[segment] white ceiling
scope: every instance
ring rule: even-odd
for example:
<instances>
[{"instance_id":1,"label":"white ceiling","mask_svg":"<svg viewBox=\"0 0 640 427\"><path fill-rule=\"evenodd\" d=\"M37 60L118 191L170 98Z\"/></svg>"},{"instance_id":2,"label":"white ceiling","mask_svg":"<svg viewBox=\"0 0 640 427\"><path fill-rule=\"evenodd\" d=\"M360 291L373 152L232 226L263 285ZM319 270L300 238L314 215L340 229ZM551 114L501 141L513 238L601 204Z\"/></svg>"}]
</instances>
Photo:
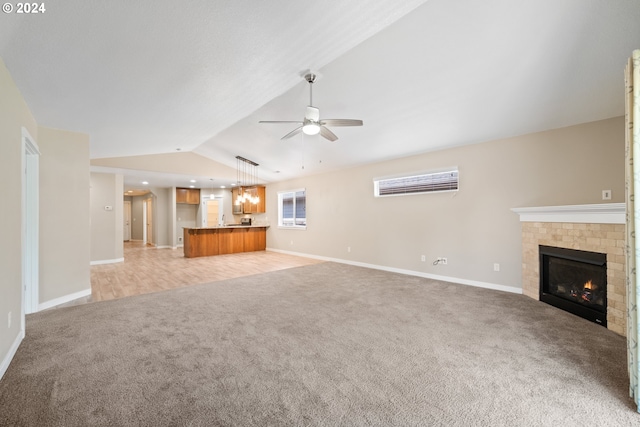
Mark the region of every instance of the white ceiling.
<instances>
[{"instance_id":1,"label":"white ceiling","mask_svg":"<svg viewBox=\"0 0 640 427\"><path fill-rule=\"evenodd\" d=\"M298 0L252 1L193 0L186 2L159 0L115 1L60 0L46 4L47 12L36 15L1 14L0 19L0 54L40 125L89 133L92 159L190 151L235 168L237 154L260 163L260 177L267 182L465 144L469 144L623 115L623 69L632 50L640 47L640 5L637 0L482 0L418 0L302 1ZM308 101L308 84L300 77L310 68L321 75L314 86L314 102L323 117L364 119L364 127L331 129L341 138L335 143L303 135L281 142L280 138L296 125L258 124L258 120L301 120Z\"/></svg>"}]
</instances>

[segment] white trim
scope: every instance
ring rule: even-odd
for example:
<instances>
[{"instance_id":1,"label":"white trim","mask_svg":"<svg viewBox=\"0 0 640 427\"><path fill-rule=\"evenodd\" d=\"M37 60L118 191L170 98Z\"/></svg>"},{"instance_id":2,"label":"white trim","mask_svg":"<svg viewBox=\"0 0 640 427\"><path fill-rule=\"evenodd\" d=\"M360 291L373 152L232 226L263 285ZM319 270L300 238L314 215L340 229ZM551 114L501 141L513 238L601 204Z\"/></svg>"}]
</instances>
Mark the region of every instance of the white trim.
<instances>
[{"instance_id":1,"label":"white trim","mask_svg":"<svg viewBox=\"0 0 640 427\"><path fill-rule=\"evenodd\" d=\"M157 249L171 249L175 248L170 245L162 245L160 246L158 245L153 246Z\"/></svg>"},{"instance_id":2,"label":"white trim","mask_svg":"<svg viewBox=\"0 0 640 427\"><path fill-rule=\"evenodd\" d=\"M86 297L91 295L92 291L91 288L71 294L41 303L38 308L40 311L70 302L77 299Z\"/></svg>"},{"instance_id":3,"label":"white trim","mask_svg":"<svg viewBox=\"0 0 640 427\"><path fill-rule=\"evenodd\" d=\"M21 329L25 330L25 315L37 311L39 296L39 158L40 152L37 144L26 128L21 127L21 165L22 169L21 200L21 270L22 274L21 291L22 295L21 308Z\"/></svg>"},{"instance_id":4,"label":"white trim","mask_svg":"<svg viewBox=\"0 0 640 427\"><path fill-rule=\"evenodd\" d=\"M606 204L595 204L577 205L557 206L535 207L513 208L511 210L520 215L520 222L541 222L574 223L626 224L626 203L608 203Z\"/></svg>"},{"instance_id":5,"label":"white trim","mask_svg":"<svg viewBox=\"0 0 640 427\"><path fill-rule=\"evenodd\" d=\"M95 265L110 264L124 262L124 258L123 257L121 258L114 259L108 260L102 260L92 261L91 260L90 265Z\"/></svg>"},{"instance_id":6,"label":"white trim","mask_svg":"<svg viewBox=\"0 0 640 427\"><path fill-rule=\"evenodd\" d=\"M359 262L340 259L290 251L281 250L272 248L267 248L268 251L298 256L315 259L340 263L374 269L420 277L443 281L456 283L471 286L489 289L518 294L524 293L521 288L471 280L458 278L447 276L435 275L418 271L402 269Z\"/></svg>"},{"instance_id":7,"label":"white trim","mask_svg":"<svg viewBox=\"0 0 640 427\"><path fill-rule=\"evenodd\" d=\"M6 372L22 341L25 337L25 332L22 328L10 348L8 352L5 356L0 365L0 380Z\"/></svg>"}]
</instances>

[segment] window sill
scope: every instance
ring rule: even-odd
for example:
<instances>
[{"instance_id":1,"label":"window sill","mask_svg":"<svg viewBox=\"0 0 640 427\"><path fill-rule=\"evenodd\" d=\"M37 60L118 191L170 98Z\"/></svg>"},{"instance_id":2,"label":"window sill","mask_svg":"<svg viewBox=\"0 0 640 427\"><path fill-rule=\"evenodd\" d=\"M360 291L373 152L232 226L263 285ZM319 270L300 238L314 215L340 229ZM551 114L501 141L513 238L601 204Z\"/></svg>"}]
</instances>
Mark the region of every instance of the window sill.
<instances>
[{"instance_id":1,"label":"window sill","mask_svg":"<svg viewBox=\"0 0 640 427\"><path fill-rule=\"evenodd\" d=\"M307 227L305 226L284 226L280 225L276 228L280 229L297 230L306 230Z\"/></svg>"}]
</instances>

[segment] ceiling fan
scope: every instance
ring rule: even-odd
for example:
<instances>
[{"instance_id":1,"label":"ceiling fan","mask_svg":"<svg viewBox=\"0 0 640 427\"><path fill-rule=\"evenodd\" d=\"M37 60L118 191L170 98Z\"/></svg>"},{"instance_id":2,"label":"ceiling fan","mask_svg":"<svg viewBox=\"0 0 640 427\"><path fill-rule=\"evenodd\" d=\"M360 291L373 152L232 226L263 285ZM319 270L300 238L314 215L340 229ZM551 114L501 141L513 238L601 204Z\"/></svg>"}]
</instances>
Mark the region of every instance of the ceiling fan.
<instances>
[{"instance_id":1,"label":"ceiling fan","mask_svg":"<svg viewBox=\"0 0 640 427\"><path fill-rule=\"evenodd\" d=\"M312 97L312 87L317 75L308 72L304 77L309 84L310 96L310 102L306 109L305 117L303 121L261 121L258 123L295 123L301 125L282 137L282 140L290 138L301 133L309 135L314 135L319 134L330 141L335 141L339 138L330 130L325 126L362 126L364 121L355 119L320 119L319 109L313 106Z\"/></svg>"}]
</instances>

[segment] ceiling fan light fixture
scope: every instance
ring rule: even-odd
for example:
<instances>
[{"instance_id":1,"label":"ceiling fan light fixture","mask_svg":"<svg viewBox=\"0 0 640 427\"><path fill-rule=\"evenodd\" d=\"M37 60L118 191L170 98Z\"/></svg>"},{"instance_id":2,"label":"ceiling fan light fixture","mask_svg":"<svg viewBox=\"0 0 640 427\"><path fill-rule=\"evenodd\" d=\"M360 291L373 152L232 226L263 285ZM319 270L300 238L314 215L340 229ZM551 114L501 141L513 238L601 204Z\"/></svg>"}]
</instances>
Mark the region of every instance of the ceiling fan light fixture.
<instances>
[{"instance_id":1,"label":"ceiling fan light fixture","mask_svg":"<svg viewBox=\"0 0 640 427\"><path fill-rule=\"evenodd\" d=\"M304 125L303 124L302 130L304 134L309 135L315 135L319 133L320 131L320 126L316 123L308 123Z\"/></svg>"},{"instance_id":2,"label":"ceiling fan light fixture","mask_svg":"<svg viewBox=\"0 0 640 427\"><path fill-rule=\"evenodd\" d=\"M282 140L291 138L302 133L313 136L318 134L329 141L335 141L339 138L326 127L328 126L363 126L362 120L346 119L321 119L319 109L313 106L312 87L316 78L315 74L309 73L305 75L305 79L309 84L309 104L306 108L305 116L303 121L259 121L259 123L295 123L302 126L297 126L294 130L288 133L281 138Z\"/></svg>"}]
</instances>

